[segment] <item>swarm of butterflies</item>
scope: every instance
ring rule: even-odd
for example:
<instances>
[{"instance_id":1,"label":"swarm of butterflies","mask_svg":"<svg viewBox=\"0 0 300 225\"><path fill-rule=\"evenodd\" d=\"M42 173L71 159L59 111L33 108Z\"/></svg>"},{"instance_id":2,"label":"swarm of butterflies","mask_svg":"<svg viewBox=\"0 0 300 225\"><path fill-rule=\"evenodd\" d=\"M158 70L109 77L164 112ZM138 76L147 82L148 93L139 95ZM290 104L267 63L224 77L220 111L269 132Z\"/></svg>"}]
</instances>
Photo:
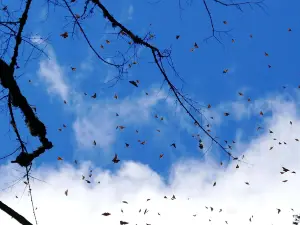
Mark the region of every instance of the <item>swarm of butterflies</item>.
<instances>
[{"instance_id":1,"label":"swarm of butterflies","mask_svg":"<svg viewBox=\"0 0 300 225\"><path fill-rule=\"evenodd\" d=\"M205 145L201 138L200 134L194 134L191 136L198 141L198 146L200 150L205 149ZM140 80L130 80L128 83L137 88L138 88L140 84ZM227 146L226 149L232 150L235 143L233 139L230 145L227 140L223 140ZM112 163L116 164L120 162L120 160L117 153L115 153L112 159ZM64 32L59 35L65 39L69 37L68 32ZM199 48L198 43L197 45L196 41L191 49L192 52ZM211 133L211 124L208 123L206 126L206 131ZM123 131L126 127L122 125L120 125L115 128ZM137 140L141 145L145 145L147 140ZM156 119L164 120L164 117L160 116L160 118L157 114L153 117ZM97 99L97 93L93 93L90 98ZM229 73L229 68L223 69L223 74ZM229 117L231 112L224 112L224 117ZM264 111L259 111L257 115L264 116ZM105 44L107 45L111 44L111 40L105 40ZM67 125L63 124L62 128L57 129L61 132ZM171 143L170 146L176 149L176 143ZM269 57L269 52L264 52L264 57ZM244 93L238 91L238 95L242 97L244 96ZM181 36L177 34L174 39L179 40ZM77 67L71 67L71 71L75 72ZM208 110L212 108L212 104L208 104L207 107ZM278 141L279 146L282 144L287 145L287 143ZM164 153L159 154L159 159L163 158ZM290 171L283 167L284 169L282 174ZM248 96L246 98L248 102L251 102L251 98ZM129 143L125 143L125 147L127 148L131 145ZM93 145L96 146L97 144L96 140L93 140ZM258 126L256 131L263 129L262 127ZM224 20L223 23L224 25L228 25L228 22ZM101 44L99 48L104 49L104 44ZM290 32L293 30L289 27L286 31ZM118 99L118 95L116 93L113 98ZM137 64L137 61L133 61L131 65ZM201 126L197 122L193 123L197 126ZM274 146L270 146L269 150L273 150ZM253 36L254 35L250 34L249 36L252 40ZM161 132L160 128L155 130L158 132ZM236 43L234 39L232 39L232 43ZM299 139L295 137L295 141L299 141ZM60 157L58 157L58 160L64 160ZM145 92L146 95L149 95L149 92ZM65 100L63 104L68 104ZM115 116L120 116L117 112ZM239 165L235 166L238 170ZM268 65L268 68L271 68L271 65ZM215 118L211 117L209 118L213 120ZM220 162L220 165L223 165L223 162ZM290 121L290 125L292 125L292 121ZM270 129L270 133L274 133ZM78 14L77 18L81 17ZM282 181L287 183L287 180ZM236 160L239 158L232 158ZM244 182L248 185L250 183ZM215 186L216 182L212 185ZM152 39L154 36L152 33ZM284 85L283 88L287 88ZM88 95L85 92L84 95ZM295 174L295 171L291 172ZM300 88L300 85L297 87ZM135 131L138 133L138 130ZM276 140L276 138L273 139ZM133 43L128 43L131 44Z\"/></svg>"},{"instance_id":2,"label":"swarm of butterflies","mask_svg":"<svg viewBox=\"0 0 300 225\"><path fill-rule=\"evenodd\" d=\"M198 141L198 146L202 151L205 147L204 143L201 138L200 134L194 134L191 136ZM282 171L280 172L283 176L286 173L296 174L296 172L285 167L282 167ZM138 88L140 87L140 80L130 80L129 82L133 87ZM230 144L229 141L225 140L224 141L227 146L227 149L233 150L232 149L235 142L233 139ZM115 164L119 163L121 161L119 158L117 153L115 153L111 161ZM92 176L92 169L87 179L84 175L82 178L87 184L92 182L88 179ZM300 219L300 215L294 215L295 220L293 223L294 225L298 225ZM192 52L199 48L198 44L194 41L192 48L189 50ZM106 40L105 43L100 45L100 49L104 49L105 44L108 45L112 42L110 40ZM69 36L68 32L63 32L60 36L66 40ZM159 116L156 114L153 118L163 121L165 117ZM117 125L116 129L123 130L127 128L122 125ZM229 68L226 68L221 73L225 74L231 73ZM206 124L207 132L211 132L211 124ZM97 93L93 93L90 97L96 100L97 96ZM170 147L177 149L176 143L170 143ZM147 141L137 140L141 145L145 145ZM58 129L60 132L67 127L64 123L61 128ZM224 117L229 117L231 112L224 112ZM112 214L108 212L103 212L102 215L105 216L109 216ZM121 225L129 224L129 222L123 221L121 219L120 224ZM264 112L259 110L258 115L260 116L264 116ZM283 141L279 141L278 145L282 144L287 145L287 143ZM269 52L264 52L264 57L269 57ZM137 61L133 61L129 66L130 67L133 65L137 64ZM246 98L247 102L251 102L251 99L248 95ZM208 104L206 108L209 109L208 110L212 108L212 104ZM238 92L237 94L242 97L244 97L244 93ZM165 153L161 153L158 158L162 159ZM215 187L218 183L214 181L211 187ZM280 214L281 209L276 208L277 214ZM71 71L75 72L76 68L71 66ZM129 143L125 143L125 147L127 148L131 145ZM178 40L180 39L180 35L176 35L175 39ZM258 131L264 128L258 126L256 131ZM97 144L96 140L94 140L92 145L96 146ZM250 185L250 181L246 181L244 185ZM206 208L213 212L214 208L213 207ZM69 192L67 189L64 194L68 196ZM175 200L176 198L174 194L170 199ZM293 30L289 27L286 31L290 32ZM115 93L114 97L117 101L118 95ZM57 160L62 161L63 159L62 157L58 157ZM253 214L249 219L250 223L253 219ZM281 181L285 184L288 180L285 179ZM224 26L228 24L227 21L223 21ZM235 44L236 39L232 39L231 42ZM145 208L144 215L150 210L146 209ZM271 130L269 130L270 135L275 133ZM274 146L270 146L269 150L273 150ZM266 67L273 68L269 63ZM237 164L235 168L238 169L241 167ZM161 132L161 130L157 128L156 132ZM299 138L295 138L295 141L299 142ZM128 204L127 200L122 202L125 204ZM199 126L198 122L193 123L197 126ZM253 38L252 33L248 37ZM223 209L219 209L219 213L221 213ZM193 214L192 216L196 217L198 214ZM144 92L148 97L149 93ZM87 92L83 94L87 97ZM68 104L65 100L63 104ZM117 112L115 116L120 116ZM293 125L292 121L290 121L290 125ZM77 160L75 160L75 164L78 164ZM228 225L228 220L224 222ZM221 167L224 163L220 162ZM132 42L127 43L132 45ZM164 197L166 200L167 198L165 195ZM287 88L284 85L283 88ZM212 116L210 119L214 119ZM277 140L275 137L273 140ZM148 202L151 199L147 199ZM123 212L122 208L121 210L122 214ZM139 213L142 211L139 209ZM157 215L160 215L159 211ZM154 36L152 34L152 39ZM300 90L300 85L298 87ZM135 131L138 133L138 130ZM290 210L294 211L293 209ZM100 181L97 182L100 183ZM208 220L211 221L211 219Z\"/></svg>"}]
</instances>

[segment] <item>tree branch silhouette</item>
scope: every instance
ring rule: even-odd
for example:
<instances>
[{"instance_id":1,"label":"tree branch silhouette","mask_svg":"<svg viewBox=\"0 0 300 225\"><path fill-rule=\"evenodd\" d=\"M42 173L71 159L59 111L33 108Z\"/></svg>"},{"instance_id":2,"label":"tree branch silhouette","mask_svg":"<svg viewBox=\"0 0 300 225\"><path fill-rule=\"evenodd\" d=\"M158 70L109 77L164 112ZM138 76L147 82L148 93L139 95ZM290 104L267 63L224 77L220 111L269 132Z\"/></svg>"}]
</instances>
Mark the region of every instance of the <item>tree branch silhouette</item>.
<instances>
[{"instance_id":1,"label":"tree branch silhouette","mask_svg":"<svg viewBox=\"0 0 300 225\"><path fill-rule=\"evenodd\" d=\"M211 27L212 35L205 39L205 41L206 41L211 38L215 38L218 42L222 44L218 37L215 35L218 34L220 35L222 33L228 34L231 30L226 30L228 31L222 30L217 30L215 27L214 22L211 11L208 5L207 0L202 0L209 18ZM213 0L214 2L223 6L225 6L229 7L233 6L240 10L240 11L244 11L242 9L242 5L247 5L251 7L252 5L256 5L257 6L262 7L262 2L263 4L264 0L254 1L236 2L232 1L231 3L227 3L219 0Z\"/></svg>"},{"instance_id":2,"label":"tree branch silhouette","mask_svg":"<svg viewBox=\"0 0 300 225\"><path fill-rule=\"evenodd\" d=\"M15 132L20 143L22 151L18 157L13 162L25 167L30 165L33 159L39 156L44 153L47 149L51 149L53 146L51 142L46 138L46 128L44 124L40 121L33 111L28 102L26 98L22 94L20 89L13 75L17 64L17 59L20 45L22 41L22 33L28 17L28 13L32 0L28 0L24 11L20 20L20 24L17 34L16 32L14 52L9 66L4 60L0 59L0 78L2 86L9 91L9 106L10 110L11 118L13 118L12 110L12 106L20 108L25 117L25 122L29 129L31 135L38 137L42 145L39 147L32 153L28 153L24 151L24 144L20 138L20 135L18 134L15 121L12 120L12 124Z\"/></svg>"},{"instance_id":3,"label":"tree branch silhouette","mask_svg":"<svg viewBox=\"0 0 300 225\"><path fill-rule=\"evenodd\" d=\"M174 95L176 100L178 101L180 105L197 126L216 144L221 148L221 150L225 152L231 159L241 161L236 157L233 156L231 152L228 151L226 147L221 144L217 139L210 134L206 130L199 122L193 114L187 107L187 106L195 108L191 102L179 91L169 78L164 68L163 59L167 59L171 57L171 52L167 50L163 51L160 50L155 46L151 44L137 35L135 34L116 19L112 15L106 8L99 0L89 0L93 3L102 11L104 18L109 20L113 28L119 28L121 35L129 37L134 44L143 46L147 48L151 51L154 61L156 65L169 87L171 91ZM79 25L78 20L66 0L63 0L68 10L78 25ZM81 32L84 33L81 26L80 27ZM89 47L91 42L87 41ZM85 38L87 40L86 35Z\"/></svg>"},{"instance_id":4,"label":"tree branch silhouette","mask_svg":"<svg viewBox=\"0 0 300 225\"><path fill-rule=\"evenodd\" d=\"M25 96L23 96L19 87L14 77L15 68L17 65L17 60L19 52L19 48L22 42L22 33L26 24L30 7L33 0L27 0L26 3L25 8L19 21L19 27L17 32L12 32L15 36L15 44L10 64L8 65L4 60L0 59L0 80L3 87L9 91L8 98L8 106L11 119L11 124L13 128L19 142L21 151L19 155L10 163L17 163L21 166L26 168L26 176L29 187L29 192L31 200L33 213L37 225L37 221L35 211L33 203L32 192L30 185L29 172L30 168L29 167L34 159L38 157L42 154L48 149L51 149L53 146L51 142L46 138L46 127L38 118L34 113L27 100ZM21 109L21 110L25 117L25 122L29 129L31 136L38 136L40 141L42 145L39 147L32 153L28 153L19 133L16 122L14 116L13 110L13 106ZM9 208L3 208L7 210Z\"/></svg>"},{"instance_id":5,"label":"tree branch silhouette","mask_svg":"<svg viewBox=\"0 0 300 225\"><path fill-rule=\"evenodd\" d=\"M0 202L0 209L12 217L21 224L24 225L33 225L33 224L29 222L26 218L21 215L5 204L1 201Z\"/></svg>"}]
</instances>

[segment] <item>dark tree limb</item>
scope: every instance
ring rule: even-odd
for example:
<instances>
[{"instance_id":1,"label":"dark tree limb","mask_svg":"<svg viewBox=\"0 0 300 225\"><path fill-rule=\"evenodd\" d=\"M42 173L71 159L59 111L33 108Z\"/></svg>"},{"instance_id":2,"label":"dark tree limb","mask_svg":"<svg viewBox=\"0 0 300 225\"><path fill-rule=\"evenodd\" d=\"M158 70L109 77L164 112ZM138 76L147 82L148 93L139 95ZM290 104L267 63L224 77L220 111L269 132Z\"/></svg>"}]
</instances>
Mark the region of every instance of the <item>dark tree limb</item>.
<instances>
[{"instance_id":1,"label":"dark tree limb","mask_svg":"<svg viewBox=\"0 0 300 225\"><path fill-rule=\"evenodd\" d=\"M170 58L170 51L161 51L155 46L149 43L137 35L136 35L122 24L114 18L102 3L98 0L90 0L103 12L103 16L109 20L114 28L118 27L120 30L120 34L126 36L130 38L134 44L143 46L151 50L154 61L160 72L163 76L169 87L171 91L174 95L176 99L184 110L188 115L201 130L215 143L228 155L231 159L241 161L236 157L233 156L231 152L228 151L226 147L225 147L215 138L210 134L206 130L198 121L191 112L185 104L185 103L190 107L194 109L195 108L192 103L187 100L185 96L181 94L180 90L177 89L170 80L164 68L162 60ZM63 0L68 10L72 15L77 22L77 19L75 16L66 0ZM90 46L89 42L88 43Z\"/></svg>"},{"instance_id":2,"label":"dark tree limb","mask_svg":"<svg viewBox=\"0 0 300 225\"><path fill-rule=\"evenodd\" d=\"M19 222L20 224L25 225L33 225L33 224L29 222L26 218L21 215L5 204L1 201L0 202L0 209L5 212L5 213L9 215Z\"/></svg>"},{"instance_id":3,"label":"dark tree limb","mask_svg":"<svg viewBox=\"0 0 300 225\"><path fill-rule=\"evenodd\" d=\"M175 96L175 97L179 103L183 108L185 111L194 122L194 123L198 125L203 132L214 142L226 153L233 159L238 159L235 157L233 157L231 153L213 137L206 131L204 127L202 127L198 121L192 114L184 104L180 97L180 91L176 88L170 80L163 67L162 60L161 62L162 59L170 56L170 53L164 54L156 47L152 45L145 41L128 29L114 18L99 0L92 0L92 2L98 6L102 11L105 18L106 18L111 22L113 27L119 27L123 33L124 33L130 37L135 44L142 45L147 48L151 50L155 63L156 64L168 85L171 90ZM184 102L186 102L191 106L193 106L186 101ZM185 99L183 95L181 95L182 98Z\"/></svg>"},{"instance_id":4,"label":"dark tree limb","mask_svg":"<svg viewBox=\"0 0 300 225\"><path fill-rule=\"evenodd\" d=\"M20 25L17 34L15 38L16 43L15 44L14 52L12 57L10 65L11 70L11 74L13 77L15 65L17 65L17 59L19 52L19 47L22 41L22 33L26 23L28 17L28 13L32 2L32 0L27 0L25 9L23 13L21 18L20 19Z\"/></svg>"},{"instance_id":5,"label":"dark tree limb","mask_svg":"<svg viewBox=\"0 0 300 225\"><path fill-rule=\"evenodd\" d=\"M44 124L39 120L28 103L26 97L23 96L19 87L14 77L15 66L17 66L17 60L19 52L19 48L22 42L22 33L24 29L28 17L28 13L32 2L32 0L27 0L25 8L19 21L20 22L19 26L18 31L14 33L15 37L15 44L12 58L9 67L7 63L0 58L0 79L1 85L5 88L9 90L8 101L8 105L9 111L11 118L11 124L13 128L19 142L21 151L16 160L10 161L13 163L17 163L21 166L26 168L26 174L27 182L29 186L29 192L31 200L32 208L36 224L37 222L35 211L33 203L32 191L30 186L29 173L31 166L33 160L40 155L45 152L46 149L51 149L53 146L51 142L46 138L46 128ZM14 116L13 110L12 106L20 108L23 113L25 117L25 122L28 127L30 132L32 136L38 136L40 141L42 145L36 150L32 153L28 153L19 133ZM31 224L24 218L19 215L18 219L23 219L24 224ZM12 208L9 212L13 212ZM9 207L4 209L9 210Z\"/></svg>"},{"instance_id":6,"label":"dark tree limb","mask_svg":"<svg viewBox=\"0 0 300 225\"><path fill-rule=\"evenodd\" d=\"M15 41L16 41L13 55L9 67L6 62L0 59L0 77L1 85L5 88L9 90L9 104L10 113L12 120L12 125L22 148L22 151L16 160L12 161L13 163L17 163L21 166L29 166L33 159L45 152L45 150L50 149L54 146L52 144L46 137L46 128L44 124L39 120L28 103L27 99L23 96L19 87L13 75L14 75L15 66L17 65L17 59L20 45L22 41L22 32L26 23L28 16L28 14L32 0L27 0L25 9L20 20L20 25L15 37ZM17 130L16 124L13 118L12 110L12 106L20 108L23 113L25 117L25 122L29 129L32 136L38 136L40 141L42 145L36 150L33 153L29 154L25 152L25 148L23 143Z\"/></svg>"},{"instance_id":7,"label":"dark tree limb","mask_svg":"<svg viewBox=\"0 0 300 225\"><path fill-rule=\"evenodd\" d=\"M38 136L42 146L41 146L31 154L28 153L23 154L23 156L19 155L20 157L15 160L19 165L23 166L27 166L31 163L33 159L45 152L45 150L50 149L54 146L52 144L46 137L46 127L38 118L34 113L33 110L28 103L27 99L23 96L12 74L11 69L1 58L0 60L0 77L1 83L4 88L8 89L10 93L11 101L12 105L21 109L25 117L25 122L29 129L32 136ZM20 161L20 159L25 159L24 156L26 154L27 156L25 161ZM31 160L29 160L29 155Z\"/></svg>"}]
</instances>

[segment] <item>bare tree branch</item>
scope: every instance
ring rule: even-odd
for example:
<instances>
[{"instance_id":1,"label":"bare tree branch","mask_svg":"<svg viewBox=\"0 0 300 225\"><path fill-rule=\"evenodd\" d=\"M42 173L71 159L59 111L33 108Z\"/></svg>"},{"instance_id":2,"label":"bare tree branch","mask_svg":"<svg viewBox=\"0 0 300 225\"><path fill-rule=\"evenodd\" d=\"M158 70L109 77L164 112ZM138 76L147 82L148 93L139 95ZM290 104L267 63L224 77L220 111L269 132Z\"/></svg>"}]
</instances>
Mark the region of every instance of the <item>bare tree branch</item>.
<instances>
[{"instance_id":1,"label":"bare tree branch","mask_svg":"<svg viewBox=\"0 0 300 225\"><path fill-rule=\"evenodd\" d=\"M20 224L25 225L33 225L33 224L29 222L26 218L21 215L5 204L1 201L0 202L0 209L12 217L20 223Z\"/></svg>"},{"instance_id":2,"label":"bare tree branch","mask_svg":"<svg viewBox=\"0 0 300 225\"><path fill-rule=\"evenodd\" d=\"M207 13L209 17L212 33L213 34L204 40L206 41L211 38L215 38L220 44L222 44L218 37L215 35L217 34L220 36L222 33L227 34L231 31L230 30L224 31L217 30L215 27L211 11L208 5L207 0L202 0L203 3L205 7ZM251 7L252 5L256 5L262 8L261 4L262 4L264 0L255 1L251 1L239 2L237 3L232 0L232 2L231 3L227 3L219 0L212 0L216 3L220 4L224 6L229 6L227 7L233 6L237 7L240 11L243 11L241 7L243 5L248 5Z\"/></svg>"},{"instance_id":3,"label":"bare tree branch","mask_svg":"<svg viewBox=\"0 0 300 225\"><path fill-rule=\"evenodd\" d=\"M235 2L230 3L226 3L222 1L218 0L214 0L214 2L218 3L224 6L235 6L239 9L241 10L241 5L246 5L259 4L263 3L264 0L256 1L248 1L235 3Z\"/></svg>"},{"instance_id":4,"label":"bare tree branch","mask_svg":"<svg viewBox=\"0 0 300 225\"><path fill-rule=\"evenodd\" d=\"M16 36L16 40L13 57L9 66L0 58L0 80L3 87L9 90L10 99L12 105L21 109L25 117L25 122L29 129L32 136L38 136L42 145L37 150L30 154L24 151L25 147L22 147L22 151L18 157L12 162L17 163L21 166L27 167L31 164L32 160L40 155L46 151L44 150L50 149L54 146L52 144L46 137L46 128L44 124L37 118L32 109L28 103L26 97L23 96L20 89L13 76L18 55L19 47L22 41L22 32L26 23L30 6L32 0L28 0L24 11L20 20L20 26ZM23 145L22 141L19 140L21 145Z\"/></svg>"},{"instance_id":5,"label":"bare tree branch","mask_svg":"<svg viewBox=\"0 0 300 225\"><path fill-rule=\"evenodd\" d=\"M103 16L109 20L114 28L117 27L121 30L120 33L122 35L128 36L135 44L143 46L151 50L152 54L156 65L163 76L173 94L184 110L194 122L198 126L199 126L202 131L215 143L232 159L242 161L235 157L231 155L233 154L229 152L226 147L225 147L215 138L209 134L193 115L190 111L185 105L185 103L192 107L192 105L180 92L173 84L170 80L164 68L162 60L166 58L170 57L170 51L165 51L161 52L157 47L149 43L141 38L137 35L136 35L113 17L102 3L98 0L90 0L100 8L103 13ZM63 0L69 11L77 22L79 26L79 24L77 19L66 0ZM81 31L83 32L81 25L80 27ZM89 47L90 46L90 42L88 42Z\"/></svg>"},{"instance_id":6,"label":"bare tree branch","mask_svg":"<svg viewBox=\"0 0 300 225\"><path fill-rule=\"evenodd\" d=\"M83 29L81 25L78 20L78 19L71 9L69 5L66 1L67 0L64 0L64 2L66 5L69 11L75 20L75 22L78 26L89 46L98 58L103 62L109 65L114 66L118 68L122 67L124 65L120 64L120 65L112 63L109 62L102 57L100 55L95 49L89 40L89 39Z\"/></svg>"},{"instance_id":7,"label":"bare tree branch","mask_svg":"<svg viewBox=\"0 0 300 225\"><path fill-rule=\"evenodd\" d=\"M30 185L29 174L30 168L28 168L31 164L33 159L37 157L48 149L52 148L53 144L47 140L46 135L46 128L42 122L36 117L32 109L28 103L26 98L22 94L13 75L14 75L15 67L17 64L17 60L19 52L19 47L22 42L22 33L24 29L28 17L28 13L32 2L32 0L27 0L26 3L25 8L20 19L19 29L16 33L15 38L15 45L13 55L9 66L0 58L0 80L3 87L9 90L8 102L8 106L11 118L11 124L15 132L20 145L21 152L14 161L10 161L13 163L17 163L21 166L26 167L26 175L27 181L29 188L29 192L31 199L32 209L36 224L37 222L33 201L32 192ZM42 145L37 150L32 153L28 153L19 133L14 116L12 106L20 108L23 113L25 117L25 122L29 129L32 136L38 136Z\"/></svg>"},{"instance_id":8,"label":"bare tree branch","mask_svg":"<svg viewBox=\"0 0 300 225\"><path fill-rule=\"evenodd\" d=\"M0 25L10 24L15 25L16 25L21 22L19 21L0 21Z\"/></svg>"},{"instance_id":9,"label":"bare tree branch","mask_svg":"<svg viewBox=\"0 0 300 225\"><path fill-rule=\"evenodd\" d=\"M16 64L17 66L17 59L19 52L19 47L22 41L22 33L26 23L28 17L28 13L32 2L32 0L28 0L26 3L26 6L21 18L20 19L20 26L18 30L17 34L15 38L16 41L14 51L13 56L11 60L10 67L12 75L14 74L14 68Z\"/></svg>"}]
</instances>

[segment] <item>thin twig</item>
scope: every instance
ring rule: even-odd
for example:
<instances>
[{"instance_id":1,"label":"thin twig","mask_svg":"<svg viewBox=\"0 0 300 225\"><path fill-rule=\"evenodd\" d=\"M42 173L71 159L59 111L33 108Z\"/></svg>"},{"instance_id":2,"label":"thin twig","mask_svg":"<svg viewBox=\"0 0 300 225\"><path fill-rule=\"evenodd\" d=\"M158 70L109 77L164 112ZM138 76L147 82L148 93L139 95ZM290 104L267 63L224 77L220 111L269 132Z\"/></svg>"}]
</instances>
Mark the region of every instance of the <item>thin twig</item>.
<instances>
[{"instance_id":1,"label":"thin twig","mask_svg":"<svg viewBox=\"0 0 300 225\"><path fill-rule=\"evenodd\" d=\"M63 0L67 7L69 11L72 15L75 20L76 23L80 29L80 30L82 33L89 46L99 59L103 62L109 65L119 67L123 65L118 65L111 63L107 61L102 57L100 55L95 49L89 40L89 39L84 31L75 14L74 14L66 0Z\"/></svg>"}]
</instances>

